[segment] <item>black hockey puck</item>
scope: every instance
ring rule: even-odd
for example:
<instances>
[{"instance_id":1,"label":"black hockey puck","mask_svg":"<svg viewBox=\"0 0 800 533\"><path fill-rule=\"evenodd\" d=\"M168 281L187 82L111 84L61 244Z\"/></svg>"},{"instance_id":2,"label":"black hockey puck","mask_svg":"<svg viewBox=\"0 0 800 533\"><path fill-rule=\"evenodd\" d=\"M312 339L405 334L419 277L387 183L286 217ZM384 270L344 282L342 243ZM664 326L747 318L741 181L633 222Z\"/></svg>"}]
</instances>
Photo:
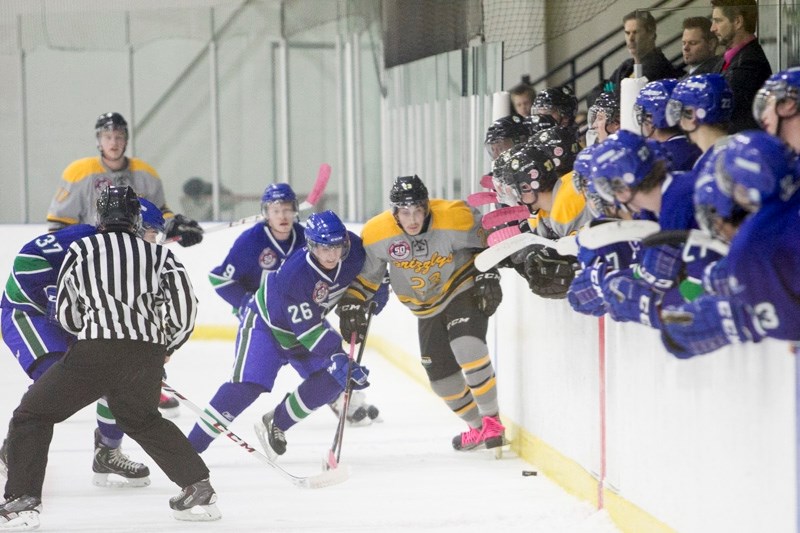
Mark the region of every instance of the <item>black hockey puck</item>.
<instances>
[{"instance_id":1,"label":"black hockey puck","mask_svg":"<svg viewBox=\"0 0 800 533\"><path fill-rule=\"evenodd\" d=\"M537 476L538 474L538 472L537 471L529 470L523 470L521 475L526 477L529 476Z\"/></svg>"}]
</instances>

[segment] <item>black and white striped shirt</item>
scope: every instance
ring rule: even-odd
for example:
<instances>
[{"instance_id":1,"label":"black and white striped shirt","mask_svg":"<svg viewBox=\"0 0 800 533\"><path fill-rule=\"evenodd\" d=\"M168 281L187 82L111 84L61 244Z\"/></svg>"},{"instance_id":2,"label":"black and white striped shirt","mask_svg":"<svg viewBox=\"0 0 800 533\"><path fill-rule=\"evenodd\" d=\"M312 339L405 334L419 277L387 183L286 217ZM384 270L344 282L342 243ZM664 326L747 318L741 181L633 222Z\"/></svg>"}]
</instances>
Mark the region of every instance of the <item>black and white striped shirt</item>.
<instances>
[{"instance_id":1,"label":"black and white striped shirt","mask_svg":"<svg viewBox=\"0 0 800 533\"><path fill-rule=\"evenodd\" d=\"M169 355L188 339L194 327L197 308L197 299L185 268L167 247L151 243L125 232L101 233L76 240L70 247L59 274L57 302L57 316L61 326L80 339L122 339L137 340L164 345Z\"/></svg>"}]
</instances>

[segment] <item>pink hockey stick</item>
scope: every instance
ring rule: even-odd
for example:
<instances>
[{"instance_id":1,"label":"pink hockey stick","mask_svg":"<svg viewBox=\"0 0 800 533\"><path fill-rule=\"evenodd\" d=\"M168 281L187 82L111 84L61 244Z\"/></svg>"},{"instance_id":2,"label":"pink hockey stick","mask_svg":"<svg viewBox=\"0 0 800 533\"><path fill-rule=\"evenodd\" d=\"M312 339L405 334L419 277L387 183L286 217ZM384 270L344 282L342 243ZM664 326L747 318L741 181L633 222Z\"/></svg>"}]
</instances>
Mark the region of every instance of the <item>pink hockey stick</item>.
<instances>
[{"instance_id":1,"label":"pink hockey stick","mask_svg":"<svg viewBox=\"0 0 800 533\"><path fill-rule=\"evenodd\" d=\"M304 210L309 209L315 205L323 194L329 180L331 172L330 164L322 163L319 169L317 178L311 191L303 202L300 204L299 209Z\"/></svg>"},{"instance_id":2,"label":"pink hockey stick","mask_svg":"<svg viewBox=\"0 0 800 533\"><path fill-rule=\"evenodd\" d=\"M531 216L529 209L525 206L519 205L517 206L505 207L490 212L482 216L482 225L484 229L488 229L508 223L512 222L516 222L527 219Z\"/></svg>"},{"instance_id":3,"label":"pink hockey stick","mask_svg":"<svg viewBox=\"0 0 800 533\"><path fill-rule=\"evenodd\" d=\"M467 202L470 206L474 207L478 207L490 204L497 203L497 197L495 192L484 191L470 194L467 198Z\"/></svg>"}]
</instances>

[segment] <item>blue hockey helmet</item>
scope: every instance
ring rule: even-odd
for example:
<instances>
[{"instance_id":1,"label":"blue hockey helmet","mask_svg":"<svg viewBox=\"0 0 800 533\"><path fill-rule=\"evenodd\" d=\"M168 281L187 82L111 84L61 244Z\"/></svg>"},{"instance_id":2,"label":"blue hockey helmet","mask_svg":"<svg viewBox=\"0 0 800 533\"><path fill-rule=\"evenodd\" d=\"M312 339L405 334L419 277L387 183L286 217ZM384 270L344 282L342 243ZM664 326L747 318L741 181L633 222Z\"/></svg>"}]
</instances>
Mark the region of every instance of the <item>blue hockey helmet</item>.
<instances>
[{"instance_id":1,"label":"blue hockey helmet","mask_svg":"<svg viewBox=\"0 0 800 533\"><path fill-rule=\"evenodd\" d=\"M722 165L718 166L720 173L727 172L730 177L732 189L731 194L737 203L749 211L757 211L764 202L774 199L785 201L798 189L797 180L795 176L796 157L789 147L778 138L760 130L750 130L732 136L724 153Z\"/></svg>"},{"instance_id":2,"label":"blue hockey helmet","mask_svg":"<svg viewBox=\"0 0 800 533\"><path fill-rule=\"evenodd\" d=\"M148 200L140 197L139 200L142 219L142 229L152 229L158 232L164 232L165 220L161 211L157 206Z\"/></svg>"},{"instance_id":3,"label":"blue hockey helmet","mask_svg":"<svg viewBox=\"0 0 800 533\"><path fill-rule=\"evenodd\" d=\"M697 124L722 124L730 121L733 108L733 94L724 77L720 74L700 74L681 80L673 89L666 110L666 120L668 125L672 127L678 126L682 117L694 118Z\"/></svg>"},{"instance_id":4,"label":"blue hockey helmet","mask_svg":"<svg viewBox=\"0 0 800 533\"><path fill-rule=\"evenodd\" d=\"M261 212L265 219L268 219L268 208L271 203L291 203L294 211L299 211L296 194L288 183L273 183L266 187L261 199Z\"/></svg>"},{"instance_id":5,"label":"blue hockey helmet","mask_svg":"<svg viewBox=\"0 0 800 533\"><path fill-rule=\"evenodd\" d=\"M795 66L774 74L767 79L757 93L754 99L752 108L753 116L757 123L761 124L764 111L771 100L774 99L777 105L786 100L794 100L797 104L798 113L800 110L800 67Z\"/></svg>"},{"instance_id":6,"label":"blue hockey helmet","mask_svg":"<svg viewBox=\"0 0 800 533\"><path fill-rule=\"evenodd\" d=\"M97 210L97 228L101 231L123 231L131 233L137 233L141 226L142 217L139 199L133 189L129 186L110 186L101 191L96 204Z\"/></svg>"},{"instance_id":7,"label":"blue hockey helmet","mask_svg":"<svg viewBox=\"0 0 800 533\"><path fill-rule=\"evenodd\" d=\"M342 248L341 260L345 259L349 253L350 247L350 241L349 234L345 226L341 220L333 211L328 210L318 213L314 213L309 216L306 222L305 235L306 243L310 251L314 253L321 248Z\"/></svg>"},{"instance_id":8,"label":"blue hockey helmet","mask_svg":"<svg viewBox=\"0 0 800 533\"><path fill-rule=\"evenodd\" d=\"M744 209L736 204L731 195L730 174L721 172L723 164L726 147L723 145L714 149L705 162L699 172L695 185L693 198L695 218L700 228L718 239L729 242L731 235L725 233L722 222L727 222L736 227L743 221L747 213Z\"/></svg>"},{"instance_id":9,"label":"blue hockey helmet","mask_svg":"<svg viewBox=\"0 0 800 533\"><path fill-rule=\"evenodd\" d=\"M644 137L626 130L621 130L609 136L605 141L600 144L594 153L595 166L590 178L597 191L605 201L619 206L620 202L616 198L616 193L629 189L635 189L654 169L656 162L651 146L646 142Z\"/></svg>"},{"instance_id":10,"label":"blue hockey helmet","mask_svg":"<svg viewBox=\"0 0 800 533\"><path fill-rule=\"evenodd\" d=\"M668 101L673 90L679 81L668 78L647 83L640 91L636 99L634 106L634 111L637 122L641 128L644 123L649 121L653 128L662 129L670 127L665 116Z\"/></svg>"},{"instance_id":11,"label":"blue hockey helmet","mask_svg":"<svg viewBox=\"0 0 800 533\"><path fill-rule=\"evenodd\" d=\"M588 183L594 161L594 153L600 144L594 144L585 148L578 153L575 159L573 166L572 182L576 191L584 195L587 191Z\"/></svg>"}]
</instances>

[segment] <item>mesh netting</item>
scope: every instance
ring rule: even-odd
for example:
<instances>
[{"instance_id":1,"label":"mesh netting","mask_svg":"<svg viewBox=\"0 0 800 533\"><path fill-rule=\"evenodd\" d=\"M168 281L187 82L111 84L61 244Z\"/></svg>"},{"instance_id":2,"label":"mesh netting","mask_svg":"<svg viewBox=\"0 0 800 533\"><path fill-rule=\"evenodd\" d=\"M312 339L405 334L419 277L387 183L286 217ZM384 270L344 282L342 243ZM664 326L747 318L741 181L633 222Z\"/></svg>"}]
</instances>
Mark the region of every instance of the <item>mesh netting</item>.
<instances>
[{"instance_id":1,"label":"mesh netting","mask_svg":"<svg viewBox=\"0 0 800 533\"><path fill-rule=\"evenodd\" d=\"M577 27L608 8L619 0L576 0L553 2L538 2L534 3L529 0L483 0L483 17L485 38L487 42L495 42L504 41L504 59L510 58L530 50Z\"/></svg>"}]
</instances>

